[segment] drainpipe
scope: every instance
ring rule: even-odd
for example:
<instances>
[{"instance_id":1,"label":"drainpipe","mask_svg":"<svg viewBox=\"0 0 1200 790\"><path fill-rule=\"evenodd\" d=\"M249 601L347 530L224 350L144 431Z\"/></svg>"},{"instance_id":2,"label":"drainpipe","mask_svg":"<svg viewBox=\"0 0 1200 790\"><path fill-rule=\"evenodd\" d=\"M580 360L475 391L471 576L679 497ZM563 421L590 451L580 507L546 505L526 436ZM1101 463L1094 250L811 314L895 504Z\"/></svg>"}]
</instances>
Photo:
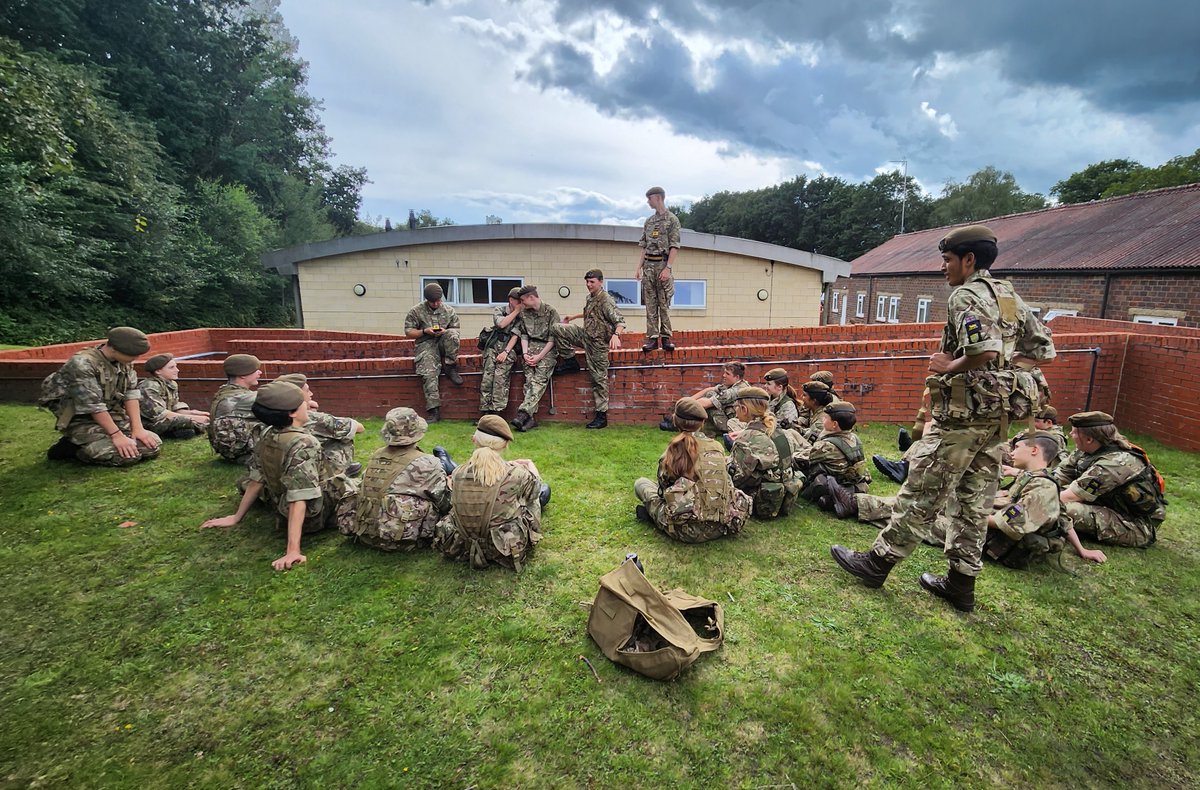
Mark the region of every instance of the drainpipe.
<instances>
[{"instance_id":1,"label":"drainpipe","mask_svg":"<svg viewBox=\"0 0 1200 790\"><path fill-rule=\"evenodd\" d=\"M1104 319L1106 318L1112 278L1112 272L1105 274L1103 294L1099 318Z\"/></svg>"}]
</instances>

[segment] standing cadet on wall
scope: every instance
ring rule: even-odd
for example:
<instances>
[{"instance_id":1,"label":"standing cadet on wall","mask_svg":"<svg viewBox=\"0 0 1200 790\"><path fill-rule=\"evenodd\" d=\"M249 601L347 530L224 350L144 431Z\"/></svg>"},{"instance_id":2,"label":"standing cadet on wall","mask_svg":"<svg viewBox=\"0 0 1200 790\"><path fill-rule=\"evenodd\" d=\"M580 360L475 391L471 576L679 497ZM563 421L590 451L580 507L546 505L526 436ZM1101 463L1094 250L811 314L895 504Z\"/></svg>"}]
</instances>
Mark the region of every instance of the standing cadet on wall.
<instances>
[{"instance_id":1,"label":"standing cadet on wall","mask_svg":"<svg viewBox=\"0 0 1200 790\"><path fill-rule=\"evenodd\" d=\"M609 352L622 348L620 338L626 321L604 286L604 273L596 268L585 273L585 284L589 293L582 313L563 317L562 322L552 328L552 336L559 345L562 360L554 370L556 375L580 370L571 348L582 348L585 352L585 363L592 381L595 414L593 420L587 424L586 428L599 429L607 428ZM582 327L571 325L570 322L581 317L585 320Z\"/></svg>"},{"instance_id":2,"label":"standing cadet on wall","mask_svg":"<svg viewBox=\"0 0 1200 790\"><path fill-rule=\"evenodd\" d=\"M428 422L440 422L440 395L438 380L440 373L444 372L454 385L461 386L464 382L457 370L457 359L459 351L459 318L455 310L443 301L444 294L441 285L431 282L423 291L424 301L411 309L406 316L404 327L406 336L414 340L414 362L416 374L422 378L426 401Z\"/></svg>"},{"instance_id":3,"label":"standing cadet on wall","mask_svg":"<svg viewBox=\"0 0 1200 790\"><path fill-rule=\"evenodd\" d=\"M855 552L835 544L830 551L839 566L871 587L881 587L895 564L907 557L940 514L951 515L944 550L950 566L946 577L921 574L920 586L962 611L973 611L975 578L981 571L986 529L998 484L1008 419L1028 415L1037 408L1038 388L1029 368L1056 355L1050 335L1007 281L993 279L989 270L997 255L996 237L987 227L976 225L953 229L939 242L943 272L952 288L940 351L931 356L929 367L934 428L911 447L909 473L897 497L896 508L869 552ZM958 512L948 507L953 496ZM1024 404L1023 415L1014 404Z\"/></svg>"},{"instance_id":4,"label":"standing cadet on wall","mask_svg":"<svg viewBox=\"0 0 1200 790\"><path fill-rule=\"evenodd\" d=\"M643 234L639 243L642 251L635 273L635 279L641 282L641 297L646 310L647 330L642 352L649 352L658 347L660 340L665 351L675 351L675 345L671 339L672 330L669 312L674 292L673 265L680 247L681 226L678 218L665 207L665 190L655 185L646 192L647 202L655 213L645 221Z\"/></svg>"},{"instance_id":5,"label":"standing cadet on wall","mask_svg":"<svg viewBox=\"0 0 1200 790\"><path fill-rule=\"evenodd\" d=\"M520 287L514 287L509 292L506 304L493 309L493 325L482 350L482 373L480 391L480 407L481 415L493 414L498 415L508 406L511 376L518 339L514 325L522 309L519 297Z\"/></svg>"},{"instance_id":6,"label":"standing cadet on wall","mask_svg":"<svg viewBox=\"0 0 1200 790\"><path fill-rule=\"evenodd\" d=\"M540 400L546 390L555 368L556 357L553 353L556 344L552 334L553 328L560 323L560 317L555 308L541 301L536 286L527 284L518 291L522 307L517 322L517 330L522 348L522 358L526 366L523 400L511 425L522 432L527 432L537 426L535 418Z\"/></svg>"}]
</instances>

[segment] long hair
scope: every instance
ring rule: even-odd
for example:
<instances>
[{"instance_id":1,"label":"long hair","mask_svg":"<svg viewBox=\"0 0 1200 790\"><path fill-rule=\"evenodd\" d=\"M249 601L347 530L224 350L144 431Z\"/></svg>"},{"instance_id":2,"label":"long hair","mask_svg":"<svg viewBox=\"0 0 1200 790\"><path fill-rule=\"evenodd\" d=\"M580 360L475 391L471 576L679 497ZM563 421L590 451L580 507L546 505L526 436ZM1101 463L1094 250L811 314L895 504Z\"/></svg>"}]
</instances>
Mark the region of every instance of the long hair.
<instances>
[{"instance_id":1,"label":"long hair","mask_svg":"<svg viewBox=\"0 0 1200 790\"><path fill-rule=\"evenodd\" d=\"M508 472L508 464L500 454L508 445L508 440L476 430L472 438L476 448L469 460L455 470L455 474L469 474L475 477L482 485L490 487L500 482Z\"/></svg>"},{"instance_id":2,"label":"long hair","mask_svg":"<svg viewBox=\"0 0 1200 790\"><path fill-rule=\"evenodd\" d=\"M796 389L789 383L789 377L785 374L772 380L773 382L782 386L784 393L788 395L793 401L799 401L799 396Z\"/></svg>"},{"instance_id":3,"label":"long hair","mask_svg":"<svg viewBox=\"0 0 1200 790\"><path fill-rule=\"evenodd\" d=\"M672 421L680 433L672 439L665 451L661 464L666 475L674 479L686 478L694 481L696 477L696 463L698 459L699 446L693 434L703 425L703 421L687 419L675 414Z\"/></svg>"},{"instance_id":4,"label":"long hair","mask_svg":"<svg viewBox=\"0 0 1200 790\"><path fill-rule=\"evenodd\" d=\"M1127 439L1122 435L1114 424L1100 426L1076 428L1081 434L1097 442L1102 447L1114 446L1129 450L1131 446Z\"/></svg>"},{"instance_id":5,"label":"long hair","mask_svg":"<svg viewBox=\"0 0 1200 790\"><path fill-rule=\"evenodd\" d=\"M738 405L745 409L748 417L747 422L758 420L762 421L768 435L773 434L777 423L776 416L768 411L768 402L764 400L755 398L747 398L738 401Z\"/></svg>"}]
</instances>

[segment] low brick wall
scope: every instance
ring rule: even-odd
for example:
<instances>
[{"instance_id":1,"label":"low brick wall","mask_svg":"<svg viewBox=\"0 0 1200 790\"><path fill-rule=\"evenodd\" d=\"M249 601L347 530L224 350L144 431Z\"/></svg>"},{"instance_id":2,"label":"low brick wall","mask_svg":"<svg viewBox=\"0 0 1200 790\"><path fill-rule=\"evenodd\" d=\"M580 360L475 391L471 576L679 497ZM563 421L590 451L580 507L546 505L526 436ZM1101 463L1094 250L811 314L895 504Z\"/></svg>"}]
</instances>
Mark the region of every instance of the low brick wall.
<instances>
[{"instance_id":1,"label":"low brick wall","mask_svg":"<svg viewBox=\"0 0 1200 790\"><path fill-rule=\"evenodd\" d=\"M679 396L719 383L722 362L737 358L749 363L748 379L757 382L770 367L785 367L796 384L818 369L832 370L842 396L856 403L863 422L907 423L912 419L923 387L929 354L937 347L940 324L830 326L767 330L677 332L678 350L672 354L640 352L641 334L625 335L623 349L611 355L609 420L622 424L655 424ZM1066 414L1090 408L1111 411L1122 426L1183 449L1200 449L1200 331L1063 317L1053 321L1059 358L1044 368L1059 411ZM182 398L201 408L224 379L221 364L225 353L251 352L263 359L264 381L287 372L306 372L323 410L345 415L378 416L397 405L424 406L420 382L413 372L411 340L384 334L277 329L202 329L152 335L153 348L195 358L180 360ZM0 400L34 402L42 380L87 342L0 352ZM472 338L465 338L459 366L466 380L460 389L442 377L443 415L456 420L477 418L481 362ZM592 413L591 386L586 371L553 379L555 415L549 415L550 392L542 398L538 419L585 422ZM520 404L523 378L518 372L512 379L509 414Z\"/></svg>"}]
</instances>

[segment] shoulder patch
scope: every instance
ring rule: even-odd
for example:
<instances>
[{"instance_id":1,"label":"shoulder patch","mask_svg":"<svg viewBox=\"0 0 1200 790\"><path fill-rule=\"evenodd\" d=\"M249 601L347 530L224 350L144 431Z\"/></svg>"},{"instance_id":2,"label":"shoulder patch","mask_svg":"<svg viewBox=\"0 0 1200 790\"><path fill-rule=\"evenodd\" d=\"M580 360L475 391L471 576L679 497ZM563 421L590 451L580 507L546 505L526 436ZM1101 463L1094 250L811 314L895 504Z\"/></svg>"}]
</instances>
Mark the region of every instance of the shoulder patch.
<instances>
[{"instance_id":1,"label":"shoulder patch","mask_svg":"<svg viewBox=\"0 0 1200 790\"><path fill-rule=\"evenodd\" d=\"M983 341L983 334L982 325L979 319L975 315L969 314L963 318L963 326L966 339L968 345L976 344Z\"/></svg>"}]
</instances>

